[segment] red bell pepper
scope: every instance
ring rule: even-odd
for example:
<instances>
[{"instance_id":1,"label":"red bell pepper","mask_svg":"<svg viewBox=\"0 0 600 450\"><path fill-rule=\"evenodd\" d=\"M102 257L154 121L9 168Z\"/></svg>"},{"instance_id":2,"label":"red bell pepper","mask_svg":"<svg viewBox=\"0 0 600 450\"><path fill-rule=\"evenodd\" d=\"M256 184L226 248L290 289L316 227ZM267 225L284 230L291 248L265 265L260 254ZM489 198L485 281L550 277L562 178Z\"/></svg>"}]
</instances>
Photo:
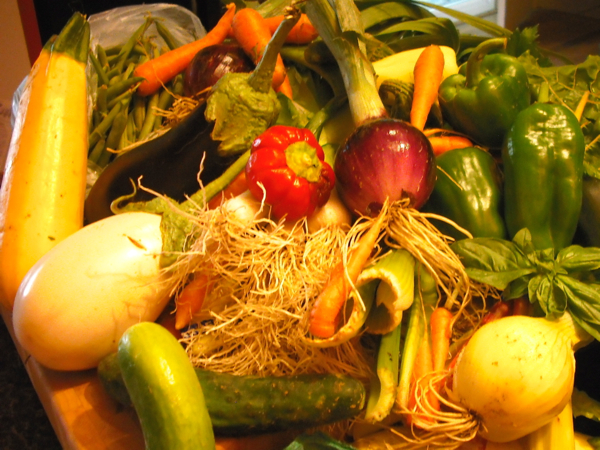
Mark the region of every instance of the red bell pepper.
<instances>
[{"instance_id":1,"label":"red bell pepper","mask_svg":"<svg viewBox=\"0 0 600 450\"><path fill-rule=\"evenodd\" d=\"M292 221L311 215L317 207L323 206L328 200L335 183L335 175L333 169L324 159L324 152L313 133L308 129L277 125L268 129L254 140L251 150L251 154L246 166L246 177L249 190L257 200L263 200L272 207L272 213L278 218L285 217Z\"/></svg>"}]
</instances>

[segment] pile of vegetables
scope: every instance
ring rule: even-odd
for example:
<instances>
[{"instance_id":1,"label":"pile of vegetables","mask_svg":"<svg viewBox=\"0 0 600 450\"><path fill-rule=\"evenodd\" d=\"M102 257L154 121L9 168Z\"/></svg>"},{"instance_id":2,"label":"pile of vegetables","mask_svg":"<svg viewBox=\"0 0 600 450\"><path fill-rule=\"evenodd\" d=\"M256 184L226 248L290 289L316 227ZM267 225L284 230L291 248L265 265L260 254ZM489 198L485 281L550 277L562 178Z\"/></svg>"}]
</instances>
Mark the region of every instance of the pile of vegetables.
<instances>
[{"instance_id":1,"label":"pile of vegetables","mask_svg":"<svg viewBox=\"0 0 600 450\"><path fill-rule=\"evenodd\" d=\"M47 44L33 68L16 122L0 197L2 306L11 312L16 336L23 349L52 370L95 370L109 395L138 414L147 448L382 449L427 448L575 448L576 441L593 448L597 439L575 433L574 415L598 420L598 402L575 387L576 352L600 342L600 249L597 243L598 117L596 86L600 59L592 55L583 63L554 65L537 42L536 28L510 31L480 19L420 1L272 0L224 4L222 19L205 36L187 44L178 43L159 20L150 16L121 47L89 49L89 23L76 13L58 37ZM431 7L480 29L482 36L460 35L450 19L433 16ZM169 49L160 50L143 34L154 24ZM99 173L86 196L86 162ZM95 83L89 107L86 102L90 79ZM86 79L86 61L94 76Z\"/></svg>"}]
</instances>

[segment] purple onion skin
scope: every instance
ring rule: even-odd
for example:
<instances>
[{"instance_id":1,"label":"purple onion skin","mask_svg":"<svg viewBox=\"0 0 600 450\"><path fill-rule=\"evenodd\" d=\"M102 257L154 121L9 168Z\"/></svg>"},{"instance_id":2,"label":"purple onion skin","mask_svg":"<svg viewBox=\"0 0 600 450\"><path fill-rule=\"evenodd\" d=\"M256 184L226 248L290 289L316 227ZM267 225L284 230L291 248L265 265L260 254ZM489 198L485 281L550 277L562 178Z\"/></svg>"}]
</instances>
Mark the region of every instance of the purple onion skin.
<instances>
[{"instance_id":1,"label":"purple onion skin","mask_svg":"<svg viewBox=\"0 0 600 450\"><path fill-rule=\"evenodd\" d=\"M391 202L409 196L411 207L418 209L427 201L433 189L436 179L436 170L435 157L428 139L422 132L408 123L397 119L383 118L368 121L358 126L341 146L336 157L334 166L338 191L347 208L356 213L368 216L376 216L387 198Z\"/></svg>"},{"instance_id":2,"label":"purple onion skin","mask_svg":"<svg viewBox=\"0 0 600 450\"><path fill-rule=\"evenodd\" d=\"M254 65L251 60L238 45L232 44L216 44L205 48L199 51L194 57L184 72L184 95L190 97L207 88L212 87L224 74L232 72L250 72L254 69Z\"/></svg>"}]
</instances>

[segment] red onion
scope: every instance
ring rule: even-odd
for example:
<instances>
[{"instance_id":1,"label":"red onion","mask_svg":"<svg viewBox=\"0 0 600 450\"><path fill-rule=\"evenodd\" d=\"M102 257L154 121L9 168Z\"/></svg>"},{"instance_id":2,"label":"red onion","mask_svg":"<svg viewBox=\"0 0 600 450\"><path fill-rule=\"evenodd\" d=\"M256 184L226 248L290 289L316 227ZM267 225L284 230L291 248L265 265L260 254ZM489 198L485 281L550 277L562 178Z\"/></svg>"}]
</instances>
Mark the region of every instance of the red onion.
<instances>
[{"instance_id":1,"label":"red onion","mask_svg":"<svg viewBox=\"0 0 600 450\"><path fill-rule=\"evenodd\" d=\"M338 183L338 191L343 201L350 210L364 215L372 216L378 213L385 200L395 201L405 197L410 197L410 206L416 209L420 208L430 196L436 180L436 168L434 155L429 141L423 133L408 123L400 120L389 118L382 118L365 122L358 126L341 147L336 157L334 168Z\"/></svg>"}]
</instances>

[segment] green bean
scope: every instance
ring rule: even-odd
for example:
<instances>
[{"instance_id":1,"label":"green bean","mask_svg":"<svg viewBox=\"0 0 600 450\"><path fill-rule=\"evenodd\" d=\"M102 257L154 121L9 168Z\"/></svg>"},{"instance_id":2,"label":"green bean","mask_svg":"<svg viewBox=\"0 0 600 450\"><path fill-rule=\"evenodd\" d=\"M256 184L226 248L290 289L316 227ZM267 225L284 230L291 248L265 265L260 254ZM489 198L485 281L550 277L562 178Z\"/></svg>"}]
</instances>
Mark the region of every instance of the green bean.
<instances>
[{"instance_id":1,"label":"green bean","mask_svg":"<svg viewBox=\"0 0 600 450\"><path fill-rule=\"evenodd\" d=\"M181 43L173 36L168 28L164 26L160 20L157 20L154 22L158 33L162 38L165 42L170 50L172 50L181 46Z\"/></svg>"},{"instance_id":2,"label":"green bean","mask_svg":"<svg viewBox=\"0 0 600 450\"><path fill-rule=\"evenodd\" d=\"M99 44L96 47L96 51L98 59L100 63L103 68L108 68L109 66L107 55L103 47Z\"/></svg>"},{"instance_id":3,"label":"green bean","mask_svg":"<svg viewBox=\"0 0 600 450\"><path fill-rule=\"evenodd\" d=\"M107 107L110 111L117 103L125 101L129 102L130 101L132 96L133 96L133 89L129 89L118 96L114 98L109 102L108 101Z\"/></svg>"},{"instance_id":4,"label":"green bean","mask_svg":"<svg viewBox=\"0 0 600 450\"><path fill-rule=\"evenodd\" d=\"M106 145L106 140L102 137L94 146L88 157L89 160L92 161L97 164L97 162L101 154L105 151Z\"/></svg>"},{"instance_id":5,"label":"green bean","mask_svg":"<svg viewBox=\"0 0 600 450\"><path fill-rule=\"evenodd\" d=\"M96 56L90 48L89 57L96 72L98 76L98 81L99 85L107 85L109 81L105 71L102 66L100 62Z\"/></svg>"},{"instance_id":6,"label":"green bean","mask_svg":"<svg viewBox=\"0 0 600 450\"><path fill-rule=\"evenodd\" d=\"M106 140L106 149L100 156L97 162L100 167L105 167L109 162L113 154L110 150L118 150L120 142L127 125L128 115L127 107L125 106L116 116L110 131Z\"/></svg>"},{"instance_id":7,"label":"green bean","mask_svg":"<svg viewBox=\"0 0 600 450\"><path fill-rule=\"evenodd\" d=\"M133 100L133 115L136 128L138 131L142 128L146 112L146 102L145 98L138 95L134 95Z\"/></svg>"},{"instance_id":8,"label":"green bean","mask_svg":"<svg viewBox=\"0 0 600 450\"><path fill-rule=\"evenodd\" d=\"M103 138L111 127L112 124L116 116L119 112L121 108L121 103L117 103L110 111L95 128L90 134L89 139L89 144L90 148L93 148L99 140Z\"/></svg>"},{"instance_id":9,"label":"green bean","mask_svg":"<svg viewBox=\"0 0 600 450\"><path fill-rule=\"evenodd\" d=\"M164 89L161 91L157 108L160 111L167 111L172 105L177 95L181 95L183 92L183 74L178 74L172 83L171 89ZM155 121L153 129L156 130L162 126L163 118L160 114L156 114Z\"/></svg>"},{"instance_id":10,"label":"green bean","mask_svg":"<svg viewBox=\"0 0 600 450\"><path fill-rule=\"evenodd\" d=\"M135 143L137 139L137 134L139 129L136 125L135 120L135 105L134 108L130 113L128 117L127 126L125 136L126 136L127 144Z\"/></svg>"},{"instance_id":11,"label":"green bean","mask_svg":"<svg viewBox=\"0 0 600 450\"><path fill-rule=\"evenodd\" d=\"M151 95L147 102L146 112L143 125L138 136L138 140L140 141L144 139L152 132L155 121L155 113L154 111L158 104L160 93L158 92Z\"/></svg>"},{"instance_id":12,"label":"green bean","mask_svg":"<svg viewBox=\"0 0 600 450\"><path fill-rule=\"evenodd\" d=\"M115 67L119 67L119 70L122 71L126 60L127 60L131 52L139 41L146 30L154 20L150 17L147 17L144 22L133 34L124 45L118 55L118 58L115 64Z\"/></svg>"},{"instance_id":13,"label":"green bean","mask_svg":"<svg viewBox=\"0 0 600 450\"><path fill-rule=\"evenodd\" d=\"M107 92L108 88L107 85L102 85L97 89L96 100L96 110L101 114L100 118L104 116L108 110L107 105Z\"/></svg>"},{"instance_id":14,"label":"green bean","mask_svg":"<svg viewBox=\"0 0 600 450\"><path fill-rule=\"evenodd\" d=\"M131 88L145 79L142 77L131 77L120 81L108 87L106 94L106 99L109 104L112 100L131 89Z\"/></svg>"}]
</instances>

